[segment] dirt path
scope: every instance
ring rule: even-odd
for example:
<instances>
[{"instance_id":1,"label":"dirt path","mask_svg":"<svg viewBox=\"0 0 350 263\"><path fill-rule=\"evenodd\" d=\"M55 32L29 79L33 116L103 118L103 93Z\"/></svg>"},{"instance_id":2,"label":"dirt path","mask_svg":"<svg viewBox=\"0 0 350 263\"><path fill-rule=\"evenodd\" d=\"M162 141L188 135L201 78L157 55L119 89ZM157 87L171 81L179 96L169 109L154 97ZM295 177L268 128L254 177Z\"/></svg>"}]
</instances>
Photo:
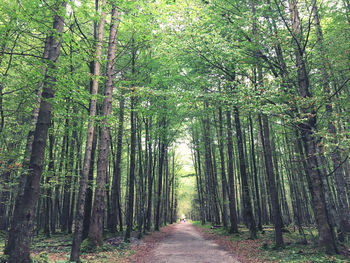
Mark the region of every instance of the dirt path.
<instances>
[{"instance_id":1,"label":"dirt path","mask_svg":"<svg viewBox=\"0 0 350 263\"><path fill-rule=\"evenodd\" d=\"M176 225L170 235L164 238L158 246L154 248L151 258L147 259L149 263L192 263L196 262L205 263L240 263L231 256L228 252L212 241L204 239L194 227L189 222L181 222Z\"/></svg>"}]
</instances>

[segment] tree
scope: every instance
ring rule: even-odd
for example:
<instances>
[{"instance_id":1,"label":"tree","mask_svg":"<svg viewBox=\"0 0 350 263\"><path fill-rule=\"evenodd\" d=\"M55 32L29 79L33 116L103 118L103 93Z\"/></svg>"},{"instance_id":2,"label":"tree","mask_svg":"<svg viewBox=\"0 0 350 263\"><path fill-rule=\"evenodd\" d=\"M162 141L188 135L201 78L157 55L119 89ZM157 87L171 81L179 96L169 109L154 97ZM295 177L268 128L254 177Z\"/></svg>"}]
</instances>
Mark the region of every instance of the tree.
<instances>
[{"instance_id":1,"label":"tree","mask_svg":"<svg viewBox=\"0 0 350 263\"><path fill-rule=\"evenodd\" d=\"M86 142L84 160L83 167L81 172L81 176L76 210L74 235L73 242L70 259L72 261L79 261L80 251L80 247L82 240L83 225L84 215L84 210L86 191L88 184L88 178L90 167L91 153L94 134L94 123L93 118L96 114L96 110L97 98L95 97L98 92L98 78L100 75L100 62L102 45L104 28L105 16L106 15L103 9L106 4L106 0L103 0L101 4L102 11L101 11L99 28L98 29L98 40L95 53L94 77L93 79L91 92L92 98L90 101L90 107L89 111L90 119L88 124L88 128Z\"/></svg>"},{"instance_id":2,"label":"tree","mask_svg":"<svg viewBox=\"0 0 350 263\"><path fill-rule=\"evenodd\" d=\"M49 49L47 69L43 85L43 89L38 118L33 139L33 143L28 170L27 178L25 183L23 195L18 195L16 202L14 214L12 221L7 245L5 249L5 254L8 255L8 262L30 262L30 257L29 250L35 215L35 211L36 203L39 197L40 181L43 165L47 135L51 120L51 114L52 104L50 100L54 97L54 91L56 79L55 75L55 71L57 67L58 58L60 54L61 41L60 37L63 31L64 23L64 17L57 14L54 17L52 30L48 41ZM66 1L59 1L55 6L55 12L60 13L66 8Z\"/></svg>"}]
</instances>

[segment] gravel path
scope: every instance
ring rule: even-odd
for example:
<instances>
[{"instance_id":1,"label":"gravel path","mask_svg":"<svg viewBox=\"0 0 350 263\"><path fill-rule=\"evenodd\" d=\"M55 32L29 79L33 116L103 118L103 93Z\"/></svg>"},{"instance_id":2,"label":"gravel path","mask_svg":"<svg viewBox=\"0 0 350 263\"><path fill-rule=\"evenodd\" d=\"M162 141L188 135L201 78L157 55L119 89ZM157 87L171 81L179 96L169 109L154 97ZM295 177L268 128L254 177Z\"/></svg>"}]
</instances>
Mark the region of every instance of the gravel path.
<instances>
[{"instance_id":1,"label":"gravel path","mask_svg":"<svg viewBox=\"0 0 350 263\"><path fill-rule=\"evenodd\" d=\"M154 249L152 257L149 260L150 263L196 263L194 262L203 263L240 263L231 256L228 252L212 241L204 239L194 227L189 222L182 222L177 224L176 225L174 230L170 235L163 239L159 245Z\"/></svg>"}]
</instances>

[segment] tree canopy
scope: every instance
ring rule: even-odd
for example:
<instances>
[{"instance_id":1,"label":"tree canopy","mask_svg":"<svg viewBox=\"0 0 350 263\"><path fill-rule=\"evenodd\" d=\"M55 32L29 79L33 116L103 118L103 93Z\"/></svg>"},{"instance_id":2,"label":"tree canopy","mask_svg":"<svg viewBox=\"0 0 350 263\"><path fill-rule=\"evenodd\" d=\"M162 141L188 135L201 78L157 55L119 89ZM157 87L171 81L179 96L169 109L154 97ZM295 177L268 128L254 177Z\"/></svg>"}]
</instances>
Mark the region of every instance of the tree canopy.
<instances>
[{"instance_id":1,"label":"tree canopy","mask_svg":"<svg viewBox=\"0 0 350 263\"><path fill-rule=\"evenodd\" d=\"M124 232L127 243L134 230L140 237L147 231L175 221L186 210L193 220L208 221L237 233L245 225L253 239L270 223L274 225L276 247L284 247L283 232L288 226L296 226L303 242L307 243L304 227L316 226L319 248L330 254L341 253L350 235L350 165L348 156L350 148L350 34L350 1L316 0L157 0L153 1L79 0L2 0L0 7L0 226L8 235L3 258L9 262L29 262L32 232L42 230L47 237L58 232L74 233L71 261L79 261L81 245L91 247L102 246L104 232ZM193 166L190 172L184 172L181 156L190 156ZM177 146L180 142L188 144L189 150Z\"/></svg>"}]
</instances>

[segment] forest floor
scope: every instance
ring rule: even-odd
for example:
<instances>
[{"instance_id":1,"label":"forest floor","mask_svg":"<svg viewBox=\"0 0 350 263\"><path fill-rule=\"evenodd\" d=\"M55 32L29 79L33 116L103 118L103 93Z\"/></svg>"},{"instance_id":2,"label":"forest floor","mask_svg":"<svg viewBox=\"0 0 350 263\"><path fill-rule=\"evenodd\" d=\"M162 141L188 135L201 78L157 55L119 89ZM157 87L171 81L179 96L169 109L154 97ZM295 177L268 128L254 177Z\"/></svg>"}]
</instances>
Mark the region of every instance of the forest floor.
<instances>
[{"instance_id":1,"label":"forest floor","mask_svg":"<svg viewBox=\"0 0 350 263\"><path fill-rule=\"evenodd\" d=\"M264 227L264 234L259 233L259 239L253 240L248 239L248 231L240 225L240 233L235 235L230 234L222 227L212 229L210 224L201 225L200 222L186 223L182 222L165 226L158 231L148 233L140 240L136 238L136 232L131 239L131 243L124 243L121 235L110 235L106 237L104 246L93 252L87 252L82 247L82 263L112 262L129 263L161 263L184 262L188 263L195 262L214 262L253 263L257 262L308 263L341 263L350 262L350 258L343 255L328 256L317 249L315 229L305 229L309 245L301 245L299 235L291 229L283 235L286 245L284 249L276 249L272 242L274 234L272 227ZM67 234L57 234L49 238L40 235L34 238L32 249L33 263L64 263L69 262L72 236ZM6 236L5 232L0 232L0 258L3 250ZM341 250L350 254L349 244Z\"/></svg>"},{"instance_id":2,"label":"forest floor","mask_svg":"<svg viewBox=\"0 0 350 263\"><path fill-rule=\"evenodd\" d=\"M206 239L211 240L228 250L242 263L269 262L292 263L346 263L350 262L350 244L347 244L340 247L343 255L330 256L319 250L317 244L317 240L316 229L312 228L305 228L308 245L302 244L301 239L297 232L292 228L286 230L284 237L285 247L282 249L278 249L273 245L274 235L274 231L272 226L264 227L264 232L258 234L258 238L254 240L249 239L249 232L244 226L240 226L240 234L231 235L224 227L212 228L210 223L202 225L197 221L192 223L196 228Z\"/></svg>"},{"instance_id":3,"label":"forest floor","mask_svg":"<svg viewBox=\"0 0 350 263\"><path fill-rule=\"evenodd\" d=\"M151 257L153 255L152 251L159 245L161 241L172 234L177 224L172 224L163 227L158 231L151 232L144 235L142 239L135 238L139 234L133 231L130 244L123 242L123 235L122 233L115 235L107 233L104 240L104 245L98 248L94 251L88 251L84 246L84 241L81 247L81 263L98 263L102 262L109 263L120 263L143 262L152 263L149 261L142 261L143 259ZM38 233L33 239L31 251L32 263L66 263L70 262L69 260L72 241L72 234L60 233L53 235L49 238L45 237L42 233ZM0 258L2 256L7 236L6 232L0 230Z\"/></svg>"}]
</instances>

